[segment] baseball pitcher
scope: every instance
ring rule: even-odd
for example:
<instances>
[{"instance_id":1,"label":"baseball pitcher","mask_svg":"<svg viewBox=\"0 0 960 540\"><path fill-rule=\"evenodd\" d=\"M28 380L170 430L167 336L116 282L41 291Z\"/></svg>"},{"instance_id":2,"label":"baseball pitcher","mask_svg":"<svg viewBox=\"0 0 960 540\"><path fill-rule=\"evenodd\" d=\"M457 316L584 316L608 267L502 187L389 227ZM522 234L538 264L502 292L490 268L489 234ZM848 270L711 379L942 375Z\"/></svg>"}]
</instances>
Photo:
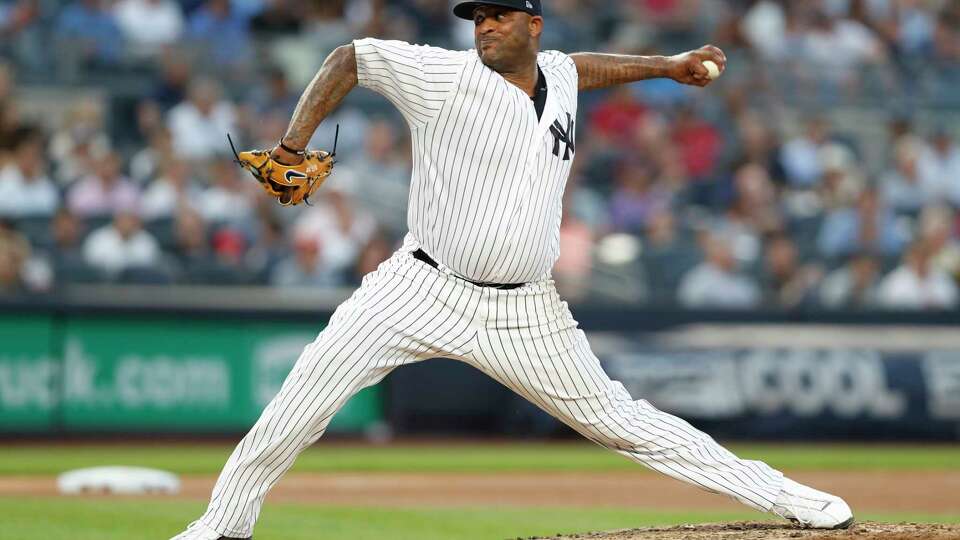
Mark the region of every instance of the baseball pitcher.
<instances>
[{"instance_id":1,"label":"baseball pitcher","mask_svg":"<svg viewBox=\"0 0 960 540\"><path fill-rule=\"evenodd\" d=\"M357 84L382 94L400 111L411 129L413 159L407 233L403 246L363 280L358 290L335 311L327 327L305 348L279 392L233 452L218 479L207 511L175 540L212 540L251 537L265 496L302 451L319 438L338 409L356 392L380 381L395 368L434 357L457 359L483 371L596 443L652 469L705 490L731 497L761 512L770 512L809 528L847 528L854 519L843 499L793 482L765 463L740 459L688 423L631 397L621 384L608 378L551 279L551 269L558 256L562 197L574 157L578 93L661 76L702 88L726 65L724 53L713 45L667 58L538 50L544 23L539 0L490 0L458 3L453 13L475 23L475 50L453 51L395 41L359 39L332 52L300 99L286 133L272 151L239 153L238 158L282 204L296 204L309 198L332 171L333 155L305 148L316 128Z\"/></svg>"}]
</instances>

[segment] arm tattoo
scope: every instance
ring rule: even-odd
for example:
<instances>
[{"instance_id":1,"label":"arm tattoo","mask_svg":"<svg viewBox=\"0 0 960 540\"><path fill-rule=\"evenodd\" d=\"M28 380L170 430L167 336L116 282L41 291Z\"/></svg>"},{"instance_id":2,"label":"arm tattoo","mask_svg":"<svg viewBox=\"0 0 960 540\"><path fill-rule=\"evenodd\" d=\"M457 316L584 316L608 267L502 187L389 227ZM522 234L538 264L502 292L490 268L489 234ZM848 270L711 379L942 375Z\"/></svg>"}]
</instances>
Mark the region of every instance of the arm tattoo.
<instances>
[{"instance_id":1,"label":"arm tattoo","mask_svg":"<svg viewBox=\"0 0 960 540\"><path fill-rule=\"evenodd\" d=\"M283 140L285 145L298 149L305 148L317 127L358 83L356 59L354 46L350 44L339 47L329 55L320 69L301 96Z\"/></svg>"},{"instance_id":2,"label":"arm tattoo","mask_svg":"<svg viewBox=\"0 0 960 540\"><path fill-rule=\"evenodd\" d=\"M666 76L666 58L661 56L640 56L591 53L576 53L569 56L574 60L579 76L579 90L586 90L598 89L646 79Z\"/></svg>"}]
</instances>

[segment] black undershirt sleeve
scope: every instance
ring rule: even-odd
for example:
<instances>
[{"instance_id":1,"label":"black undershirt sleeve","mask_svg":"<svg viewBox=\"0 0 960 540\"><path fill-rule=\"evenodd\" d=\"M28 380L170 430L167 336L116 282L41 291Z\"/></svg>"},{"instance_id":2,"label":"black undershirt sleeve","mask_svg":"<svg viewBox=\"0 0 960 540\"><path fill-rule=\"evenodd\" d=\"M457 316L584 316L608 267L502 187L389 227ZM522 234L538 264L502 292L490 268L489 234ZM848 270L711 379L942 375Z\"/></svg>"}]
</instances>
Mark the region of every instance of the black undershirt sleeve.
<instances>
[{"instance_id":1,"label":"black undershirt sleeve","mask_svg":"<svg viewBox=\"0 0 960 540\"><path fill-rule=\"evenodd\" d=\"M538 67L538 78L535 90L535 95L531 99L534 103L535 109L537 114L538 120L541 119L545 106L547 95L547 85L545 77L539 66Z\"/></svg>"}]
</instances>

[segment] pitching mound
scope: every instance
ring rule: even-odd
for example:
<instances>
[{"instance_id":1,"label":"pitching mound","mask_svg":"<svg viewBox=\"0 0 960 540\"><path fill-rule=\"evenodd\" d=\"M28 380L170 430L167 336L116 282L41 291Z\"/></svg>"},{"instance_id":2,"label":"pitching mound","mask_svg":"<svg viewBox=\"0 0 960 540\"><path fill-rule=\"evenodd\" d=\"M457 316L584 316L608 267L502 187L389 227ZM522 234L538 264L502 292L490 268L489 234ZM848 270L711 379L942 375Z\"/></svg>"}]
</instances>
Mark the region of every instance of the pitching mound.
<instances>
[{"instance_id":1,"label":"pitching mound","mask_svg":"<svg viewBox=\"0 0 960 540\"><path fill-rule=\"evenodd\" d=\"M836 531L818 531L804 530L776 523L739 523L690 525L664 528L639 529L579 534L568 536L561 535L537 540L562 540L583 539L606 540L792 540L796 539L817 540L839 539L855 540L960 540L960 526L921 524L888 524L867 522L855 525L848 530Z\"/></svg>"}]
</instances>

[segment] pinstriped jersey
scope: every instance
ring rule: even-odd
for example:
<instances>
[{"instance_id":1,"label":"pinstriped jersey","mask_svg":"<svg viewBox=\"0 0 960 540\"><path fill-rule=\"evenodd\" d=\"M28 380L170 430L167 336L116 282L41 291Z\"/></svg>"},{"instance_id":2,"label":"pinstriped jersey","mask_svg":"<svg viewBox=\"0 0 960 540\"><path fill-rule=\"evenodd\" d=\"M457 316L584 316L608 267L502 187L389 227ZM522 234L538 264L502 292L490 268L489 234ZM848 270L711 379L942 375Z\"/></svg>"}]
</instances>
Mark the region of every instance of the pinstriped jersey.
<instances>
[{"instance_id":1,"label":"pinstriped jersey","mask_svg":"<svg viewBox=\"0 0 960 540\"><path fill-rule=\"evenodd\" d=\"M408 212L408 246L419 247L453 272L476 282L517 283L546 279L559 254L559 235L562 197L575 153L575 121L577 109L578 75L572 58L558 51L540 52L537 61L547 81L547 98L542 116L538 119L533 102L525 92L482 63L475 50L459 51L368 38L354 41L359 85L384 95L404 115L412 134L413 164Z\"/></svg>"}]
</instances>

